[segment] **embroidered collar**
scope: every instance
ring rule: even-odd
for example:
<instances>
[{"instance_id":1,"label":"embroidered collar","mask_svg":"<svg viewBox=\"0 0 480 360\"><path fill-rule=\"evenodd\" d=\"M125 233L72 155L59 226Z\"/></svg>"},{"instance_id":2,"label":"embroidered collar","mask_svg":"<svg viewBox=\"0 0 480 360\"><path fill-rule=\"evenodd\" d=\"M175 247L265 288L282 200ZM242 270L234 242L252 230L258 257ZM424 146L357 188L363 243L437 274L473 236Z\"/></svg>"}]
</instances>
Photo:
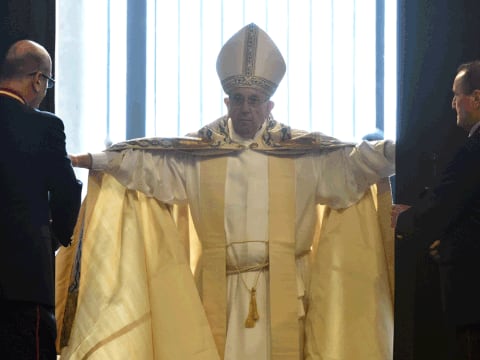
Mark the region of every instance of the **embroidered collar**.
<instances>
[{"instance_id":1,"label":"embroidered collar","mask_svg":"<svg viewBox=\"0 0 480 360\"><path fill-rule=\"evenodd\" d=\"M253 142L246 144L236 142L230 129L228 116L224 116L205 126L197 132L188 134L187 137L179 138L142 138L129 140L112 145L105 151L121 151L127 149L146 149L171 150L183 152L193 152L197 155L205 155L210 156L230 153L234 151L239 151L249 148L256 151L266 152L279 155L301 155L313 151L325 151L354 146L354 143L347 143L318 132L311 133L301 130L295 130L270 118L266 122L262 127L263 131L258 134Z\"/></svg>"},{"instance_id":2,"label":"embroidered collar","mask_svg":"<svg viewBox=\"0 0 480 360\"><path fill-rule=\"evenodd\" d=\"M302 151L316 149L330 149L355 145L351 143L342 142L337 139L318 132L314 132L310 133L302 130L296 130L269 117L263 127L263 131L260 135L256 135L253 145L255 149L267 151L297 150L301 153ZM228 116L224 116L209 124L200 129L197 133L188 135L198 137L210 143L212 147L217 147L221 148L233 144L238 144L232 136L232 132L229 127L229 120ZM252 148L252 144L248 147Z\"/></svg>"},{"instance_id":3,"label":"embroidered collar","mask_svg":"<svg viewBox=\"0 0 480 360\"><path fill-rule=\"evenodd\" d=\"M212 123L205 126L198 131L195 135L210 142L214 146L219 146L235 143L237 142L232 138L229 126L229 116L223 116ZM265 145L269 147L274 147L292 138L291 128L288 126L275 121L271 116L262 127L262 133L260 137L256 136L257 139L261 141Z\"/></svg>"}]
</instances>

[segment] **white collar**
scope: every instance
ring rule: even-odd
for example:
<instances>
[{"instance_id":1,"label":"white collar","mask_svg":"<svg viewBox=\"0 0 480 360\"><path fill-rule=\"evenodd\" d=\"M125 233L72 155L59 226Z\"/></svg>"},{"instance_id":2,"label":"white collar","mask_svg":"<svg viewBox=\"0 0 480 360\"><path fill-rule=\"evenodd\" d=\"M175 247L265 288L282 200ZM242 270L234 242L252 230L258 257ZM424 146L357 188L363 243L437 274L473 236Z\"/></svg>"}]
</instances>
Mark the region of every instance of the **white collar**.
<instances>
[{"instance_id":1,"label":"white collar","mask_svg":"<svg viewBox=\"0 0 480 360\"><path fill-rule=\"evenodd\" d=\"M480 126L480 121L476 123L471 129L469 133L468 137L471 137L476 131Z\"/></svg>"}]
</instances>

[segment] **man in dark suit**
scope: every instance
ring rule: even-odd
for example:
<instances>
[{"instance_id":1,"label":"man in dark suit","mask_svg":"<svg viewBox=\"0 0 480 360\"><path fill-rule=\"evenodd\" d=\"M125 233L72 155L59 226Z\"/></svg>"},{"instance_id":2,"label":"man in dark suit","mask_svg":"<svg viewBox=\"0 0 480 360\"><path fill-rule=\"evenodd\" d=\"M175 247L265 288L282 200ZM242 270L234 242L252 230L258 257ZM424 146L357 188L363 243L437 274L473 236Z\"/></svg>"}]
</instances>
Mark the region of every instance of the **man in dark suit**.
<instances>
[{"instance_id":1,"label":"man in dark suit","mask_svg":"<svg viewBox=\"0 0 480 360\"><path fill-rule=\"evenodd\" d=\"M60 244L68 247L79 210L81 198L81 184L76 178L66 151L64 126L61 120L53 114L37 110L49 87L53 86L51 58L45 48L32 41L22 40L13 44L8 51L0 67L0 132L2 139L0 143L0 197L1 201L0 212L0 359L56 359L55 347L56 329L54 314L55 295L54 290L54 261L55 251Z\"/></svg>"},{"instance_id":2,"label":"man in dark suit","mask_svg":"<svg viewBox=\"0 0 480 360\"><path fill-rule=\"evenodd\" d=\"M457 125L469 133L467 140L444 171L437 185L423 195L414 207L395 206L392 215L394 220L399 212L396 228L397 239L413 240L418 243L421 250L429 251L439 263L440 281L442 288L442 300L446 324L454 329L455 337L452 341L452 359L480 359L480 173L480 60L460 65L453 83L453 94L452 107L457 112Z\"/></svg>"}]
</instances>

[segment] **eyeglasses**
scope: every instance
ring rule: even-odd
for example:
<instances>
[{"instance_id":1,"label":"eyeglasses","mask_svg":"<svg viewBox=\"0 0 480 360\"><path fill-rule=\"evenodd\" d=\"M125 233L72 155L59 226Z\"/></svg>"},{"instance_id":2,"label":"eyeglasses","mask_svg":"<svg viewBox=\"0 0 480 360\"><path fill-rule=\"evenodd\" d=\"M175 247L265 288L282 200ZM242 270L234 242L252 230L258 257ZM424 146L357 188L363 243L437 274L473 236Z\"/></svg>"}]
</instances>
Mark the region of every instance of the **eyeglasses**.
<instances>
[{"instance_id":1,"label":"eyeglasses","mask_svg":"<svg viewBox=\"0 0 480 360\"><path fill-rule=\"evenodd\" d=\"M245 98L246 97L240 94L233 94L235 95L229 97L231 105L235 107L239 107L243 105L246 99L248 105L252 107L257 107L269 100L268 98L262 98L256 95L252 95Z\"/></svg>"},{"instance_id":2,"label":"eyeglasses","mask_svg":"<svg viewBox=\"0 0 480 360\"><path fill-rule=\"evenodd\" d=\"M46 79L47 79L47 88L49 89L54 87L55 83L55 79L39 71L38 71L27 74L30 76L32 76L38 73Z\"/></svg>"}]
</instances>

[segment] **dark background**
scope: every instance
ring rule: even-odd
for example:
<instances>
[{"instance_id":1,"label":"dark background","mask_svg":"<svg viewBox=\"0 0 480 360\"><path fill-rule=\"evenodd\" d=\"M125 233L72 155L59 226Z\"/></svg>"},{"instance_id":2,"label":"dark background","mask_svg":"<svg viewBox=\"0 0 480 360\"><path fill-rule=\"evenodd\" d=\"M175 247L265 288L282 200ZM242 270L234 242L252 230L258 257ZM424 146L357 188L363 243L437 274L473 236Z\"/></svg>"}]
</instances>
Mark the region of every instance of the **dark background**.
<instances>
[{"instance_id":1,"label":"dark background","mask_svg":"<svg viewBox=\"0 0 480 360\"><path fill-rule=\"evenodd\" d=\"M398 102L397 125L396 203L413 204L421 192L430 186L467 135L456 126L456 112L451 108L452 96L452 84L458 66L462 63L480 58L480 0L398 0ZM437 267L427 255L416 253L414 245L407 240L396 243L396 280L394 359L399 360L417 359L422 360L431 359L440 360L448 358L447 336L452 330L446 327L440 319L441 309Z\"/></svg>"},{"instance_id":2,"label":"dark background","mask_svg":"<svg viewBox=\"0 0 480 360\"><path fill-rule=\"evenodd\" d=\"M24 39L31 39L43 45L49 52L54 63L55 59L55 0L0 0L0 55L2 59L11 44L17 40ZM42 103L41 108L53 112L54 108L54 88L48 91L46 97Z\"/></svg>"}]
</instances>

